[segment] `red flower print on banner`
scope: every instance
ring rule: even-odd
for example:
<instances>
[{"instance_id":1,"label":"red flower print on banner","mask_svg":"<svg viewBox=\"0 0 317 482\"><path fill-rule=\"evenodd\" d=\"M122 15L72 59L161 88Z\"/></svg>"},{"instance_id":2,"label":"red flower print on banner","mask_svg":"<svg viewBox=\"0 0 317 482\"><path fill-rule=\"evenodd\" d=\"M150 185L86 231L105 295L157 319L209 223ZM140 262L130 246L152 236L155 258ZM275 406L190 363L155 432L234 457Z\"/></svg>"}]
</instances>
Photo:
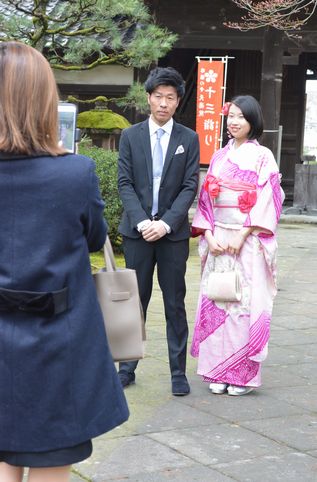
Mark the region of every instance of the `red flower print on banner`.
<instances>
[{"instance_id":1,"label":"red flower print on banner","mask_svg":"<svg viewBox=\"0 0 317 482\"><path fill-rule=\"evenodd\" d=\"M204 185L204 188L209 194L212 199L216 198L218 195L220 190L220 186L219 184L221 181L222 180L211 175L207 175Z\"/></svg>"},{"instance_id":2,"label":"red flower print on banner","mask_svg":"<svg viewBox=\"0 0 317 482\"><path fill-rule=\"evenodd\" d=\"M257 199L257 193L254 191L248 192L250 191L244 191L243 194L238 197L238 202L240 211L244 213L249 213L252 208L255 204Z\"/></svg>"}]
</instances>

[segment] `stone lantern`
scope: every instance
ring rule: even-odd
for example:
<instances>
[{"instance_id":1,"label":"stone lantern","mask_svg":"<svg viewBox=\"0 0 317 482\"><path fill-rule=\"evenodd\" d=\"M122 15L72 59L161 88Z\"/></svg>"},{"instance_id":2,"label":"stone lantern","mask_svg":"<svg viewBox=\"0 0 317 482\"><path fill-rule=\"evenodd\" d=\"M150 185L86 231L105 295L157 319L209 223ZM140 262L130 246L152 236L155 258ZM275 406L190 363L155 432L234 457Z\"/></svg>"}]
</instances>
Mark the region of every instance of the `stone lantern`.
<instances>
[{"instance_id":1,"label":"stone lantern","mask_svg":"<svg viewBox=\"0 0 317 482\"><path fill-rule=\"evenodd\" d=\"M82 112L77 116L77 127L82 130L82 133L87 135L91 138L93 145L106 149L115 150L118 145L118 141L121 131L125 128L131 125L125 117L110 110L99 107L94 108L96 109Z\"/></svg>"}]
</instances>

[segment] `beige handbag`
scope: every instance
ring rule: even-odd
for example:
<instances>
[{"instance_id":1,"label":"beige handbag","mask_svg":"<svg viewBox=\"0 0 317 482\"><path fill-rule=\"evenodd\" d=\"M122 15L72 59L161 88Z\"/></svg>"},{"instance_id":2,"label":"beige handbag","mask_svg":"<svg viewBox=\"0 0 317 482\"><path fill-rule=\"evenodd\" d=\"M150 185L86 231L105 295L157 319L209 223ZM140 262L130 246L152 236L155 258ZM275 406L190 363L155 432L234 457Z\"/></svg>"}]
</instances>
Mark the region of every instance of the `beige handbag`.
<instances>
[{"instance_id":1,"label":"beige handbag","mask_svg":"<svg viewBox=\"0 0 317 482\"><path fill-rule=\"evenodd\" d=\"M97 293L99 301L103 314L106 332L109 345L114 361L125 361L138 360L144 358L145 330L144 319L142 307L140 302L137 279L135 270L129 269L120 269L116 267L115 261L111 244L109 237L107 237L104 247L104 254L106 267L94 275Z\"/></svg>"},{"instance_id":2,"label":"beige handbag","mask_svg":"<svg viewBox=\"0 0 317 482\"><path fill-rule=\"evenodd\" d=\"M208 298L213 301L226 302L234 302L241 301L242 294L241 291L241 286L239 274L234 265L231 270L223 272L214 271L209 274L207 286L207 292L206 294Z\"/></svg>"}]
</instances>

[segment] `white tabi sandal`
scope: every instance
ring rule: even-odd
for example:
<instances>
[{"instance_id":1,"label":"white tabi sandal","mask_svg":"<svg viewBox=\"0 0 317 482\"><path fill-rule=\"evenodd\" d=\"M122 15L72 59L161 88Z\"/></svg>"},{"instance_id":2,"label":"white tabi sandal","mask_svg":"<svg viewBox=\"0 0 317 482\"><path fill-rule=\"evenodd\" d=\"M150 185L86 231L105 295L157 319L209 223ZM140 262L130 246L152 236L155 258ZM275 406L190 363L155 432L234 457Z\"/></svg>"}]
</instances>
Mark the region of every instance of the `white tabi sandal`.
<instances>
[{"instance_id":1,"label":"white tabi sandal","mask_svg":"<svg viewBox=\"0 0 317 482\"><path fill-rule=\"evenodd\" d=\"M227 390L228 384L224 383L210 383L209 388L210 389L212 393L217 394L222 394L226 392Z\"/></svg>"},{"instance_id":2,"label":"white tabi sandal","mask_svg":"<svg viewBox=\"0 0 317 482\"><path fill-rule=\"evenodd\" d=\"M246 386L247 387L239 386L229 385L227 389L229 395L234 396L240 396L245 395L249 393L254 390L254 389L255 388Z\"/></svg>"}]
</instances>

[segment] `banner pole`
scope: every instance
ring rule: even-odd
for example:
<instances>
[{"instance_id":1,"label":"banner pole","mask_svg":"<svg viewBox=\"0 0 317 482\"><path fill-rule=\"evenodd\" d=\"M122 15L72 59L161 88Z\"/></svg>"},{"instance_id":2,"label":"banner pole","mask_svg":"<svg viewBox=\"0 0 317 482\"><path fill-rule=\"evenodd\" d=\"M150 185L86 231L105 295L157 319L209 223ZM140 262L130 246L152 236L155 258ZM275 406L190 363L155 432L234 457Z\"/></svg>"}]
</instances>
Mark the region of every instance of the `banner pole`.
<instances>
[{"instance_id":1,"label":"banner pole","mask_svg":"<svg viewBox=\"0 0 317 482\"><path fill-rule=\"evenodd\" d=\"M225 103L226 93L227 76L228 62L228 56L222 58L222 62L225 64L224 69L224 83L223 88L222 105L223 107ZM221 114L221 132L219 140L219 148L222 148L223 136L224 115L225 114Z\"/></svg>"},{"instance_id":2,"label":"banner pole","mask_svg":"<svg viewBox=\"0 0 317 482\"><path fill-rule=\"evenodd\" d=\"M203 57L199 56L195 56L199 63L200 60L211 60L209 61L218 60L223 60L224 58L223 56L209 56ZM228 59L233 59L236 57L229 56L224 57Z\"/></svg>"}]
</instances>

